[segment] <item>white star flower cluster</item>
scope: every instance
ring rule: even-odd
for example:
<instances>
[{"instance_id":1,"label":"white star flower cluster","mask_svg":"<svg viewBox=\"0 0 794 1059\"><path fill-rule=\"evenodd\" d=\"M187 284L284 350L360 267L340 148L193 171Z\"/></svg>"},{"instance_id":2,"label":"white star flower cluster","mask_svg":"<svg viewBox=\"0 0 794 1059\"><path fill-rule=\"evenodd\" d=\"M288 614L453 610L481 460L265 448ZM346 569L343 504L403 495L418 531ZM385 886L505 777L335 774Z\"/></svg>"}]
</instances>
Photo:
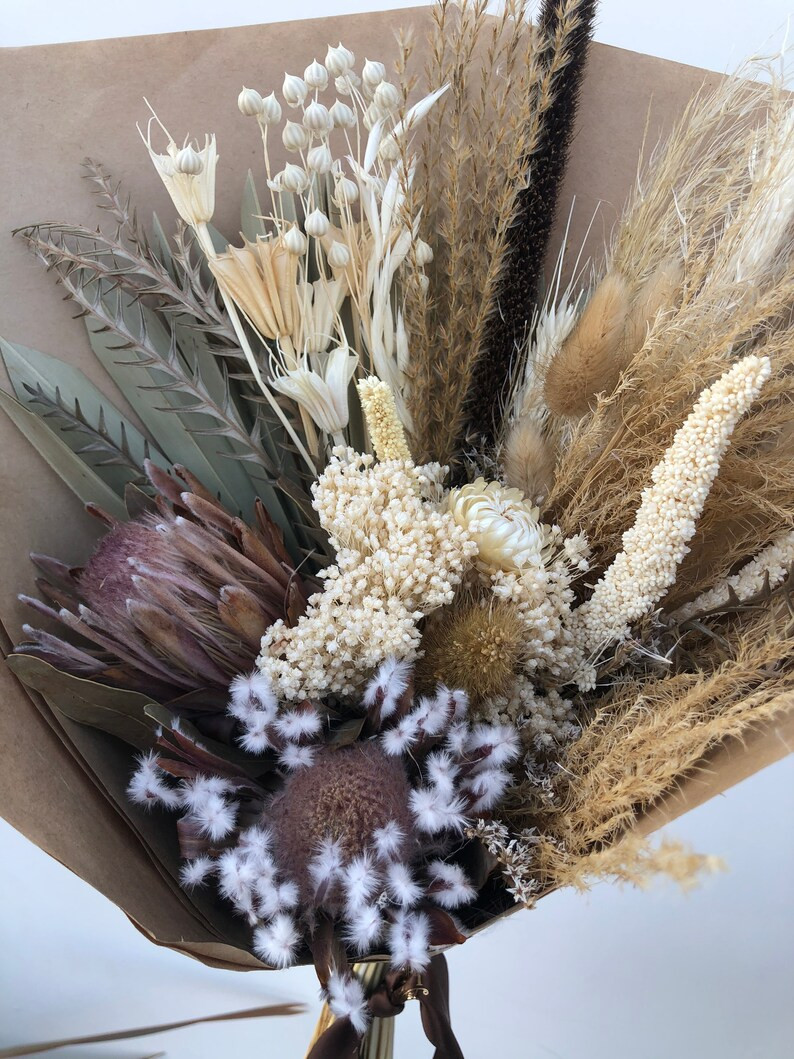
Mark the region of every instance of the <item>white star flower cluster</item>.
<instances>
[{"instance_id":1,"label":"white star flower cluster","mask_svg":"<svg viewBox=\"0 0 794 1059\"><path fill-rule=\"evenodd\" d=\"M454 592L477 549L468 532L430 497L438 490L440 470L436 467L416 467L408 461L382 460L336 448L331 461L314 486L314 505L337 553L337 564L324 571L325 589L311 598L306 612L292 629L277 621L265 634L258 663L280 696L292 699L332 694L347 696L361 689L368 674L388 657L414 659L421 637L416 623L428 613L453 601Z\"/></svg>"}]
</instances>

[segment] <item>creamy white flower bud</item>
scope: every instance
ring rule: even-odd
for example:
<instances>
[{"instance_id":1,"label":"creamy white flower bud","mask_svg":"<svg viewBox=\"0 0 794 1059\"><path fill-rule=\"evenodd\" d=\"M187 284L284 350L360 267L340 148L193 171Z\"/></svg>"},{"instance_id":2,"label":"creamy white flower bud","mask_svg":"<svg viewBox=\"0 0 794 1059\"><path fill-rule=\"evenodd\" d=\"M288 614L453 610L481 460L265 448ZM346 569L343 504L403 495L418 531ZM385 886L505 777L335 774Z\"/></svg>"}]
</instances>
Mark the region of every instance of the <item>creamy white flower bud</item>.
<instances>
[{"instance_id":1,"label":"creamy white flower bud","mask_svg":"<svg viewBox=\"0 0 794 1059\"><path fill-rule=\"evenodd\" d=\"M314 238L320 238L326 234L330 228L330 222L327 216L319 209L315 209L306 217L304 225L305 230L308 235Z\"/></svg>"},{"instance_id":2,"label":"creamy white flower bud","mask_svg":"<svg viewBox=\"0 0 794 1059\"><path fill-rule=\"evenodd\" d=\"M308 87L302 78L295 75L285 74L284 81L282 87L282 94L286 102L292 107L296 107L302 104L308 92Z\"/></svg>"},{"instance_id":3,"label":"creamy white flower bud","mask_svg":"<svg viewBox=\"0 0 794 1059\"><path fill-rule=\"evenodd\" d=\"M326 134L334 126L328 110L323 104L313 100L305 109L303 117L303 124L307 130L319 134Z\"/></svg>"},{"instance_id":4,"label":"creamy white flower bud","mask_svg":"<svg viewBox=\"0 0 794 1059\"><path fill-rule=\"evenodd\" d=\"M335 269L340 269L345 267L349 264L351 255L348 247L344 244L334 240L327 255L329 265Z\"/></svg>"},{"instance_id":5,"label":"creamy white flower bud","mask_svg":"<svg viewBox=\"0 0 794 1059\"><path fill-rule=\"evenodd\" d=\"M281 184L285 190L295 193L301 193L308 187L309 179L304 169L300 166L288 162L280 176L280 180Z\"/></svg>"},{"instance_id":6,"label":"creamy white flower bud","mask_svg":"<svg viewBox=\"0 0 794 1059\"><path fill-rule=\"evenodd\" d=\"M295 122L287 121L282 132L282 141L287 150L294 151L304 150L308 145L310 141L310 136L306 129L301 125Z\"/></svg>"},{"instance_id":7,"label":"creamy white flower bud","mask_svg":"<svg viewBox=\"0 0 794 1059\"><path fill-rule=\"evenodd\" d=\"M264 124L271 125L278 123L281 119L282 115L282 109L280 104L276 98L274 92L272 92L262 100L262 115L261 119Z\"/></svg>"},{"instance_id":8,"label":"creamy white flower bud","mask_svg":"<svg viewBox=\"0 0 794 1059\"><path fill-rule=\"evenodd\" d=\"M399 91L396 86L388 82L384 81L377 85L374 95L374 100L378 107L384 112L389 113L398 107L401 100L401 96Z\"/></svg>"},{"instance_id":9,"label":"creamy white flower bud","mask_svg":"<svg viewBox=\"0 0 794 1059\"><path fill-rule=\"evenodd\" d=\"M333 158L330 150L327 144L322 144L311 149L306 156L306 162L307 168L313 172L320 174L324 174L331 171L333 163Z\"/></svg>"},{"instance_id":10,"label":"creamy white flower bud","mask_svg":"<svg viewBox=\"0 0 794 1059\"><path fill-rule=\"evenodd\" d=\"M340 41L337 47L329 47L326 54L325 61L326 66L331 75L335 77L340 77L349 71L354 63L355 57L351 51L343 46Z\"/></svg>"},{"instance_id":11,"label":"creamy white flower bud","mask_svg":"<svg viewBox=\"0 0 794 1059\"><path fill-rule=\"evenodd\" d=\"M385 67L383 63L366 59L362 72L363 83L374 89L378 85L385 79L386 73Z\"/></svg>"},{"instance_id":12,"label":"creamy white flower bud","mask_svg":"<svg viewBox=\"0 0 794 1059\"><path fill-rule=\"evenodd\" d=\"M378 151L379 157L384 161L388 161L392 162L398 160L401 154L399 145L396 138L390 134L382 139Z\"/></svg>"},{"instance_id":13,"label":"creamy white flower bud","mask_svg":"<svg viewBox=\"0 0 794 1059\"><path fill-rule=\"evenodd\" d=\"M367 108L363 117L363 124L368 131L372 130L376 123L386 117L387 115L383 113L376 103L372 102Z\"/></svg>"},{"instance_id":14,"label":"creamy white flower bud","mask_svg":"<svg viewBox=\"0 0 794 1059\"><path fill-rule=\"evenodd\" d=\"M328 72L324 66L315 59L304 71L304 80L309 87L314 89L323 90L327 87L328 81Z\"/></svg>"},{"instance_id":15,"label":"creamy white flower bud","mask_svg":"<svg viewBox=\"0 0 794 1059\"><path fill-rule=\"evenodd\" d=\"M423 266L432 262L434 256L433 251L429 244L423 240L419 239L416 243L415 250L415 258L416 262L419 266Z\"/></svg>"},{"instance_id":16,"label":"creamy white flower bud","mask_svg":"<svg viewBox=\"0 0 794 1059\"><path fill-rule=\"evenodd\" d=\"M424 274L420 274L417 278L421 292L424 294L427 294L430 286L430 280L428 276Z\"/></svg>"},{"instance_id":17,"label":"creamy white flower bud","mask_svg":"<svg viewBox=\"0 0 794 1059\"><path fill-rule=\"evenodd\" d=\"M174 164L176 171L185 175L196 176L202 172L203 168L202 160L199 154L192 146L188 145L180 150L175 157Z\"/></svg>"},{"instance_id":18,"label":"creamy white flower bud","mask_svg":"<svg viewBox=\"0 0 794 1059\"><path fill-rule=\"evenodd\" d=\"M297 255L305 254L308 244L306 237L297 226L293 226L283 237L283 242L287 250L292 254Z\"/></svg>"},{"instance_id":19,"label":"creamy white flower bud","mask_svg":"<svg viewBox=\"0 0 794 1059\"><path fill-rule=\"evenodd\" d=\"M351 70L344 75L336 78L335 85L337 92L341 95L347 95L351 94L351 88L357 88L361 86L361 78L353 71Z\"/></svg>"},{"instance_id":20,"label":"creamy white flower bud","mask_svg":"<svg viewBox=\"0 0 794 1059\"><path fill-rule=\"evenodd\" d=\"M358 184L346 177L342 177L337 180L334 198L337 205L351 204L357 201L359 194Z\"/></svg>"},{"instance_id":21,"label":"creamy white flower bud","mask_svg":"<svg viewBox=\"0 0 794 1059\"><path fill-rule=\"evenodd\" d=\"M355 126L356 120L354 111L348 105L337 99L331 107L329 113L335 127L348 128Z\"/></svg>"},{"instance_id":22,"label":"creamy white flower bud","mask_svg":"<svg viewBox=\"0 0 794 1059\"><path fill-rule=\"evenodd\" d=\"M244 86L238 97L238 108L243 115L249 117L257 117L262 114L263 106L263 100L259 92Z\"/></svg>"}]
</instances>

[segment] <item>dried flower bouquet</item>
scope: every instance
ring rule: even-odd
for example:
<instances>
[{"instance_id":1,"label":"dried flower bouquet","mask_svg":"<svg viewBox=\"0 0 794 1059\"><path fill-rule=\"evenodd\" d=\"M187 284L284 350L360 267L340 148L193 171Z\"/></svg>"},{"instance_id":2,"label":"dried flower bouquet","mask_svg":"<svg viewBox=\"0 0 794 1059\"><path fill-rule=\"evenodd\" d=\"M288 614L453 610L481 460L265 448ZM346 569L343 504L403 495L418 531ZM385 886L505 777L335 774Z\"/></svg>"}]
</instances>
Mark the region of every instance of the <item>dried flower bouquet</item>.
<instances>
[{"instance_id":1,"label":"dried flower bouquet","mask_svg":"<svg viewBox=\"0 0 794 1059\"><path fill-rule=\"evenodd\" d=\"M428 69L413 74L411 40L402 37L392 71L337 44L268 94L244 86L237 106L261 142L262 168L245 182L239 246L214 229L218 153L214 134L179 146L154 113L140 134L179 218L175 236L144 226L101 165L86 167L111 224L100 230L57 222L18 229L84 316L92 348L136 414L125 417L75 367L7 339L1 349L14 394L0 392L2 408L102 524L105 535L79 568L37 553L39 597L23 597L34 616L8 662L19 679L43 694L52 711L120 739L127 795L179 844L185 898L220 925L224 906L238 917L227 938L272 968L313 961L328 1005L311 1056L391 1055L391 1017L417 996L438 1058L462 1055L450 1026L442 952L496 917L562 886L662 872L685 882L711 862L669 845L653 848L631 833L639 815L677 785L715 745L787 710L792 695L794 530L793 304L794 112L779 75L768 85L738 77L698 96L646 164L602 259L571 270L564 247L544 288L543 271L595 13L593 1L547 0L533 26L522 0L509 0L495 19L480 0L437 6ZM273 162L276 137L291 159L279 170Z\"/></svg>"}]
</instances>

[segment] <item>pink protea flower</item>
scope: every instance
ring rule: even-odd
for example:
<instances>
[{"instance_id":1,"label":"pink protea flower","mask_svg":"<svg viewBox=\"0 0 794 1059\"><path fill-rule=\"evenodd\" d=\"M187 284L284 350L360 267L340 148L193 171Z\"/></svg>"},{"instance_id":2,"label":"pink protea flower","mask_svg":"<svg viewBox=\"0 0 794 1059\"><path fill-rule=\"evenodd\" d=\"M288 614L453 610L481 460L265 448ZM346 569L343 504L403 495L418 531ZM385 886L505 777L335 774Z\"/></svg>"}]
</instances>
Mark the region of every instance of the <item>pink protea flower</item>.
<instances>
[{"instance_id":1,"label":"pink protea flower","mask_svg":"<svg viewBox=\"0 0 794 1059\"><path fill-rule=\"evenodd\" d=\"M40 614L65 626L81 638L76 644L41 629L25 626L29 641L18 646L17 652L36 655L65 671L123 687L144 691L163 701L186 692L207 688L225 691L233 675L253 665L263 634L275 620L291 625L304 610L306 595L277 529L258 502L256 525L249 525L226 511L185 468L176 468L182 483L147 461L146 469L156 494L148 509L127 522L118 522L94 508L93 512L110 528L82 569L73 569L47 556L31 556L45 576L37 584L48 603L26 596L19 597Z\"/></svg>"}]
</instances>

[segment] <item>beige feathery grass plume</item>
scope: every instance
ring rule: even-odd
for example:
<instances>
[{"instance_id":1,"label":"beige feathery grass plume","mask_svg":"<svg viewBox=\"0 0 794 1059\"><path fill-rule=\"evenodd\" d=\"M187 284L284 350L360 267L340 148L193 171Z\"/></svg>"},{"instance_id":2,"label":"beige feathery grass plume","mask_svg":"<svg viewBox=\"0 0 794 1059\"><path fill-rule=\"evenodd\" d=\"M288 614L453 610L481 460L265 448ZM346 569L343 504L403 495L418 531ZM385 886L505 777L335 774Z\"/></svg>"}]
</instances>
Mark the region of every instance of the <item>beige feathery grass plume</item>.
<instances>
[{"instance_id":1,"label":"beige feathery grass plume","mask_svg":"<svg viewBox=\"0 0 794 1059\"><path fill-rule=\"evenodd\" d=\"M553 414L569 417L577 417L586 414L598 393L612 393L623 364L619 354L629 312L630 292L626 281L618 272L610 271L604 277L591 295L573 329L549 364L546 374L544 392L547 407Z\"/></svg>"},{"instance_id":2,"label":"beige feathery grass plume","mask_svg":"<svg viewBox=\"0 0 794 1059\"><path fill-rule=\"evenodd\" d=\"M681 261L683 277L671 307L658 315L641 348L625 368L614 394L602 397L576 427L558 460L549 509L566 532L583 531L593 543L595 565L606 567L620 549L622 535L631 524L645 482L671 442L695 391L716 380L736 357L750 351L770 357L775 370L749 415L739 425L699 524L698 536L667 599L671 607L690 599L757 552L758 540L771 539L789 525L794 503L794 434L791 430L790 378L794 365L794 335L789 316L794 289L794 249L791 240L780 240L776 223L788 231L794 217L794 202L789 196L784 132L791 122L791 104L779 79L768 85L735 78L696 99L666 145L656 151L620 227L612 251L612 262L638 289L664 261ZM752 239L766 247L752 255L752 269L741 249Z\"/></svg>"},{"instance_id":3,"label":"beige feathery grass plume","mask_svg":"<svg viewBox=\"0 0 794 1059\"><path fill-rule=\"evenodd\" d=\"M621 372L641 350L648 336L649 331L660 314L673 310L677 304L683 280L683 269L679 260L671 259L659 265L642 284L633 299L627 315L625 328L617 356Z\"/></svg>"},{"instance_id":4,"label":"beige feathery grass plume","mask_svg":"<svg viewBox=\"0 0 794 1059\"><path fill-rule=\"evenodd\" d=\"M505 479L510 487L519 489L531 500L536 501L547 496L552 485L556 460L556 449L553 441L544 431L542 425L530 416L524 416L517 421L508 434L502 453L502 463Z\"/></svg>"},{"instance_id":5,"label":"beige feathery grass plume","mask_svg":"<svg viewBox=\"0 0 794 1059\"><path fill-rule=\"evenodd\" d=\"M549 821L550 831L573 854L588 852L598 843L610 841L632 826L641 812L671 790L704 759L707 752L730 737L740 737L753 725L763 723L791 709L794 690L794 628L782 628L768 612L760 610L746 617L735 643L733 658L712 657L704 672L672 674L649 680L630 680L616 686L603 703L595 719L565 753L559 786L560 804Z\"/></svg>"},{"instance_id":6,"label":"beige feathery grass plume","mask_svg":"<svg viewBox=\"0 0 794 1059\"><path fill-rule=\"evenodd\" d=\"M429 116L424 147L411 193L411 212L422 211L425 235L433 233L434 261L427 270L432 298L423 283L408 285L407 322L411 336L410 407L414 432L413 447L419 460L436 459L446 464L456 457L470 411L467 407L476 359L482 354L485 329L503 266L508 232L533 151L540 142L544 120L570 56L568 44L579 26L575 3L566 5L569 15L552 39L544 39L528 20L528 0L506 0L498 17L488 18L488 0L467 0L459 5L442 0L434 10L435 27L428 76L431 83L450 84L450 90Z\"/></svg>"}]
</instances>

